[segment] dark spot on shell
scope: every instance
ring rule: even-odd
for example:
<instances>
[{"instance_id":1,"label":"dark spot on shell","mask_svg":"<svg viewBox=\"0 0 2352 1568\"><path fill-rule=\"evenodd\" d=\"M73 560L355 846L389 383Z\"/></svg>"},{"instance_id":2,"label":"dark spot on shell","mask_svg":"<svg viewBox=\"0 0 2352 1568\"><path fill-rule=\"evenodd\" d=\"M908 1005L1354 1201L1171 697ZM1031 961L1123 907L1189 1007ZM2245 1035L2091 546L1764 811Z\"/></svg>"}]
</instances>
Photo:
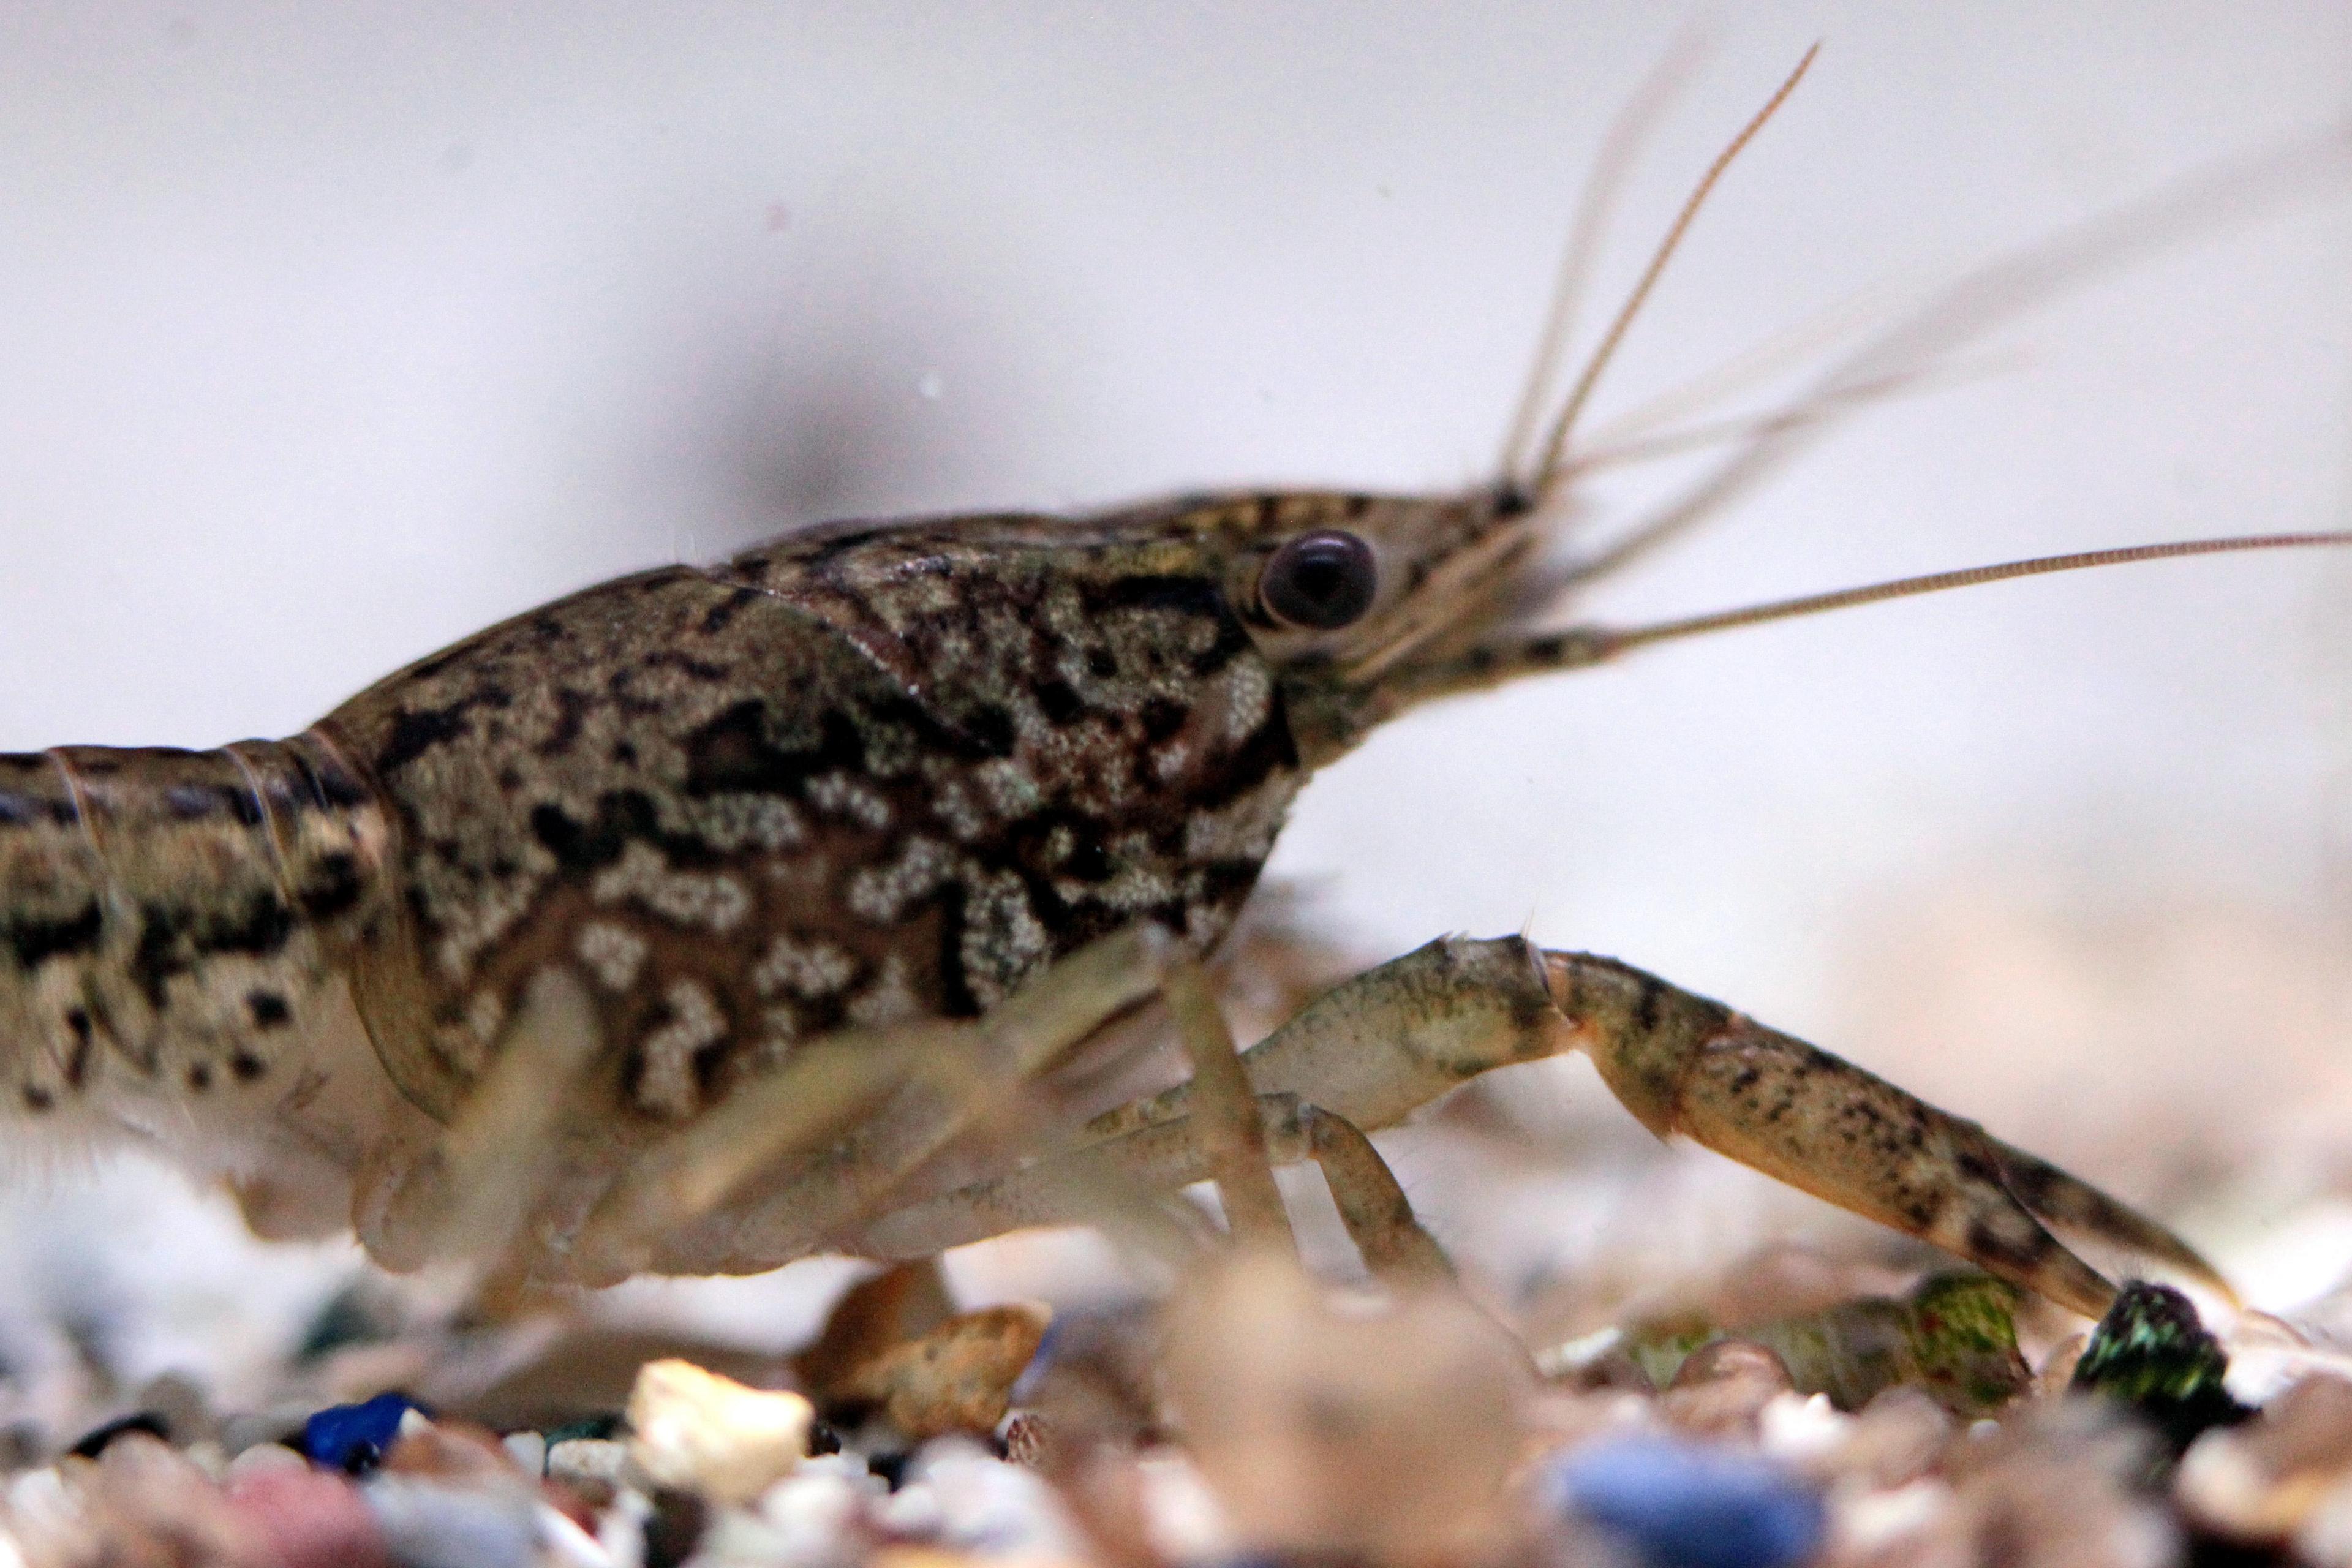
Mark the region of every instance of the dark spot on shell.
<instances>
[{"instance_id":1,"label":"dark spot on shell","mask_svg":"<svg viewBox=\"0 0 2352 1568\"><path fill-rule=\"evenodd\" d=\"M169 787L163 794L164 807L175 818L181 820L200 820L215 815L223 808L222 792L210 786L182 784Z\"/></svg>"},{"instance_id":2,"label":"dark spot on shell","mask_svg":"<svg viewBox=\"0 0 2352 1568\"><path fill-rule=\"evenodd\" d=\"M289 1021L290 1011L284 998L278 994L262 990L248 992L246 999L248 1011L256 1027L266 1030L282 1026Z\"/></svg>"},{"instance_id":3,"label":"dark spot on shell","mask_svg":"<svg viewBox=\"0 0 2352 1568\"><path fill-rule=\"evenodd\" d=\"M594 710L599 700L588 693L568 687L560 687L552 693L557 710L555 725L535 749L543 758L563 755L575 743L584 726L588 714ZM508 789L516 788L515 784L503 784Z\"/></svg>"},{"instance_id":4,"label":"dark spot on shell","mask_svg":"<svg viewBox=\"0 0 2352 1568\"><path fill-rule=\"evenodd\" d=\"M350 852L333 851L320 856L298 893L303 914L313 920L327 921L348 911L361 900L362 881L356 859Z\"/></svg>"},{"instance_id":5,"label":"dark spot on shell","mask_svg":"<svg viewBox=\"0 0 2352 1568\"><path fill-rule=\"evenodd\" d=\"M50 1110L54 1103L54 1097L50 1090L41 1087L28 1084L22 1089L22 1100L26 1109L37 1112Z\"/></svg>"},{"instance_id":6,"label":"dark spot on shell","mask_svg":"<svg viewBox=\"0 0 2352 1568\"><path fill-rule=\"evenodd\" d=\"M1640 987L1634 1012L1633 1026L1638 1034L1647 1036L1654 1033L1659 1026L1666 989L1663 982L1645 973L1640 976Z\"/></svg>"},{"instance_id":7,"label":"dark spot on shell","mask_svg":"<svg viewBox=\"0 0 2352 1568\"><path fill-rule=\"evenodd\" d=\"M395 721L386 742L377 754L376 764L381 772L395 772L428 750L464 732L463 707L453 707L448 709L403 711Z\"/></svg>"},{"instance_id":8,"label":"dark spot on shell","mask_svg":"<svg viewBox=\"0 0 2352 1568\"><path fill-rule=\"evenodd\" d=\"M738 586L724 599L706 612L701 624L701 630L706 635L718 635L745 608L763 597L757 590Z\"/></svg>"},{"instance_id":9,"label":"dark spot on shell","mask_svg":"<svg viewBox=\"0 0 2352 1568\"><path fill-rule=\"evenodd\" d=\"M201 1093L208 1090L212 1085L213 1078L210 1065L203 1061L190 1065L186 1072L186 1081L191 1090Z\"/></svg>"},{"instance_id":10,"label":"dark spot on shell","mask_svg":"<svg viewBox=\"0 0 2352 1568\"><path fill-rule=\"evenodd\" d=\"M293 912L271 890L252 894L242 912L226 921L205 921L195 925L193 941L198 953L229 952L262 956L281 949L295 923ZM328 857L345 860L349 871L349 857Z\"/></svg>"},{"instance_id":11,"label":"dark spot on shell","mask_svg":"<svg viewBox=\"0 0 2352 1568\"><path fill-rule=\"evenodd\" d=\"M1144 705L1139 717L1146 741L1156 743L1166 741L1181 730L1188 715L1187 710L1180 703L1162 698L1154 698Z\"/></svg>"},{"instance_id":12,"label":"dark spot on shell","mask_svg":"<svg viewBox=\"0 0 2352 1568\"><path fill-rule=\"evenodd\" d=\"M379 773L394 773L427 751L467 731L466 714L477 706L501 710L511 706L511 694L494 685L486 685L441 708L408 710L400 713L374 762Z\"/></svg>"},{"instance_id":13,"label":"dark spot on shell","mask_svg":"<svg viewBox=\"0 0 2352 1568\"><path fill-rule=\"evenodd\" d=\"M674 669L694 680L705 683L727 682L732 673L730 667L672 650L660 650L645 656L642 662L646 668Z\"/></svg>"},{"instance_id":14,"label":"dark spot on shell","mask_svg":"<svg viewBox=\"0 0 2352 1568\"><path fill-rule=\"evenodd\" d=\"M1083 715L1086 707L1076 691L1066 682L1057 679L1043 681L1035 688L1034 696L1041 710L1050 721L1057 725L1066 725Z\"/></svg>"},{"instance_id":15,"label":"dark spot on shell","mask_svg":"<svg viewBox=\"0 0 2352 1568\"><path fill-rule=\"evenodd\" d=\"M1058 869L1063 874L1088 883L1108 880L1114 870L1098 834L1080 836Z\"/></svg>"},{"instance_id":16,"label":"dark spot on shell","mask_svg":"<svg viewBox=\"0 0 2352 1568\"><path fill-rule=\"evenodd\" d=\"M2016 1234L2004 1234L2006 1228L1987 1216L1981 1216L1970 1221L1967 1235L1969 1249L1974 1255L2010 1262L2014 1265L2030 1265L2039 1260L2049 1248L2049 1237L2038 1231L2021 1231Z\"/></svg>"},{"instance_id":17,"label":"dark spot on shell","mask_svg":"<svg viewBox=\"0 0 2352 1568\"><path fill-rule=\"evenodd\" d=\"M53 956L76 954L87 952L95 946L104 924L101 908L94 900L75 914L59 921L21 917L5 924L6 938L18 967L29 971Z\"/></svg>"},{"instance_id":18,"label":"dark spot on shell","mask_svg":"<svg viewBox=\"0 0 2352 1568\"><path fill-rule=\"evenodd\" d=\"M530 819L533 835L566 871L581 872L600 868L619 858L625 844L620 836L603 836L572 818L560 807L549 803L534 807Z\"/></svg>"},{"instance_id":19,"label":"dark spot on shell","mask_svg":"<svg viewBox=\"0 0 2352 1568\"><path fill-rule=\"evenodd\" d=\"M362 782L347 769L331 761L322 761L309 766L320 799L331 808L348 809L368 803L371 797Z\"/></svg>"},{"instance_id":20,"label":"dark spot on shell","mask_svg":"<svg viewBox=\"0 0 2352 1568\"><path fill-rule=\"evenodd\" d=\"M752 699L734 705L686 736L687 794L697 798L732 791L799 795L810 776L830 771L866 772L866 751L856 722L846 714L828 710L820 721L820 742L814 748L783 749L768 736L766 703Z\"/></svg>"},{"instance_id":21,"label":"dark spot on shell","mask_svg":"<svg viewBox=\"0 0 2352 1568\"><path fill-rule=\"evenodd\" d=\"M1013 715L1003 707L992 704L980 704L961 716L961 726L976 744L990 756L1000 758L1011 755L1015 748L1017 732Z\"/></svg>"}]
</instances>

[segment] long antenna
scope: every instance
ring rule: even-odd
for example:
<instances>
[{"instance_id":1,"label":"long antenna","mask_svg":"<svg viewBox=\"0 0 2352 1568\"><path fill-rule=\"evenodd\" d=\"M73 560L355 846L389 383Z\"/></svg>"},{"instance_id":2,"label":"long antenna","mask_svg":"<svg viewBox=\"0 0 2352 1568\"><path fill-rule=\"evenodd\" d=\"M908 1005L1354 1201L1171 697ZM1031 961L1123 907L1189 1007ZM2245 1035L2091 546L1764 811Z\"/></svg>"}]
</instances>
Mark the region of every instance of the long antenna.
<instances>
[{"instance_id":1,"label":"long antenna","mask_svg":"<svg viewBox=\"0 0 2352 1568\"><path fill-rule=\"evenodd\" d=\"M1882 602L2034 575L2128 563L2223 553L2307 547L2352 547L2352 530L2229 537L2131 546L2029 559L1910 577L1633 626L1577 625L1556 630L1530 632L1474 646L1456 655L1401 672L1395 687L1405 704L1490 688L1527 676L1590 668L1649 645Z\"/></svg>"},{"instance_id":2,"label":"long antenna","mask_svg":"<svg viewBox=\"0 0 2352 1568\"><path fill-rule=\"evenodd\" d=\"M1580 629L1574 636L1591 638L1601 658L1652 644L1881 602L2033 575L2157 560L2284 548L2352 546L2352 531L2321 531L2220 538L2140 545L2042 557L1891 580L1873 584L1796 597L1633 627Z\"/></svg>"}]
</instances>

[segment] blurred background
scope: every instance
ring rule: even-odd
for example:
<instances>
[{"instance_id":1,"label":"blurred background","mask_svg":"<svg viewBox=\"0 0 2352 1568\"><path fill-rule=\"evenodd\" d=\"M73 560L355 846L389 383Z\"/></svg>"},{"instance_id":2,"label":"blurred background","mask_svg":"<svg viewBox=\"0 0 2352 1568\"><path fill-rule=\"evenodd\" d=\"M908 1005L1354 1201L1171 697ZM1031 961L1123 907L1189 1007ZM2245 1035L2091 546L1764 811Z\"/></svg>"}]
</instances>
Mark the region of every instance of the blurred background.
<instances>
[{"instance_id":1,"label":"blurred background","mask_svg":"<svg viewBox=\"0 0 2352 1568\"><path fill-rule=\"evenodd\" d=\"M848 514L1098 505L1200 485L1276 480L1427 490L1485 478L1523 375L1571 210L1607 126L1681 39L1692 63L1629 179L1586 316L1615 303L1698 172L1815 39L1820 64L1709 205L1601 392L1602 420L1827 313L1884 322L1947 277L2229 160L2308 142L2352 110L2352 12L2332 0L2267 4L1753 5L1710 16L1645 5L541 4L47 4L0 7L0 748L80 742L202 745L296 730L373 678L502 616L625 570L722 554L793 523ZM1419 716L1383 733L1307 791L1276 862L1309 930L1368 962L1456 929L1616 953L1842 1052L2174 1216L2272 1308L2323 1297L2352 1263L2352 563L2313 552L2122 568L1738 634ZM2337 174L2078 285L1953 359L1964 373L1865 411L1694 536L1579 608L1626 621L2025 554L2210 533L2352 527L2352 174ZM1580 1064L1543 1064L1384 1141L1433 1226L1503 1295L1717 1260L1785 1236L1875 1244L1709 1155L1661 1155ZM96 1333L134 1376L195 1361L219 1379L273 1356L359 1266L348 1247L258 1248L220 1204L146 1166L17 1171L0 1223L0 1361L37 1370ZM633 1287L607 1306L789 1343L843 1270L826 1263L772 1282ZM966 1293L1085 1293L1097 1256L1081 1242L1020 1242L957 1259ZM1678 472L1635 469L1594 488L1591 536L1630 521Z\"/></svg>"}]
</instances>

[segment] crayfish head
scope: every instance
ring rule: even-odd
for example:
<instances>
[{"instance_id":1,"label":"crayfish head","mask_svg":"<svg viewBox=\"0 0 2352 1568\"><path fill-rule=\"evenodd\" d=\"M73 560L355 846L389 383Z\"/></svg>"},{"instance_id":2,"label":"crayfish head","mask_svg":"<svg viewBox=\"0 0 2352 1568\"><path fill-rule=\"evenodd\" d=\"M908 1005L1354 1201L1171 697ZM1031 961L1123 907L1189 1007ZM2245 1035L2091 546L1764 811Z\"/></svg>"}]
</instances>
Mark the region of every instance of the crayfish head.
<instances>
[{"instance_id":1,"label":"crayfish head","mask_svg":"<svg viewBox=\"0 0 2352 1568\"><path fill-rule=\"evenodd\" d=\"M1278 680L1303 763L1317 767L1347 751L1381 721L1423 699L1485 682L1474 678L1488 649L1510 645L1556 597L1557 581L1545 565L1544 514L1505 489L1484 489L1449 496L1407 496L1302 490L1220 496L1186 502L1166 520L1198 555L1198 572L1213 580Z\"/></svg>"}]
</instances>

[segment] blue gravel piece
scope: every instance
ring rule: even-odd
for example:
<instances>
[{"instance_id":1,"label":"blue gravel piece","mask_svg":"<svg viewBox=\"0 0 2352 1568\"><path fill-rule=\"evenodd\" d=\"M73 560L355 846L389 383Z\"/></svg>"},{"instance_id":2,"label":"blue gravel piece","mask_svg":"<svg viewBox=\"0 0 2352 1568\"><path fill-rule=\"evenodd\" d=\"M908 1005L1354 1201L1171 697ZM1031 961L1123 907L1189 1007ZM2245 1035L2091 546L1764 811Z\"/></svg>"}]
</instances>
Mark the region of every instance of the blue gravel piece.
<instances>
[{"instance_id":1,"label":"blue gravel piece","mask_svg":"<svg viewBox=\"0 0 2352 1568\"><path fill-rule=\"evenodd\" d=\"M330 1407L313 1414L305 1423L301 1445L303 1453L316 1464L355 1474L373 1468L391 1445L405 1413L419 1407L404 1395L389 1392L359 1404Z\"/></svg>"},{"instance_id":2,"label":"blue gravel piece","mask_svg":"<svg viewBox=\"0 0 2352 1568\"><path fill-rule=\"evenodd\" d=\"M1793 1568L1811 1557L1822 1544L1827 1524L1825 1504L1816 1489L1773 1463L1721 1447L1646 1436L1583 1449L1557 1463L1553 1469L1554 1495L1562 1508L1613 1534L1647 1568Z\"/></svg>"}]
</instances>

